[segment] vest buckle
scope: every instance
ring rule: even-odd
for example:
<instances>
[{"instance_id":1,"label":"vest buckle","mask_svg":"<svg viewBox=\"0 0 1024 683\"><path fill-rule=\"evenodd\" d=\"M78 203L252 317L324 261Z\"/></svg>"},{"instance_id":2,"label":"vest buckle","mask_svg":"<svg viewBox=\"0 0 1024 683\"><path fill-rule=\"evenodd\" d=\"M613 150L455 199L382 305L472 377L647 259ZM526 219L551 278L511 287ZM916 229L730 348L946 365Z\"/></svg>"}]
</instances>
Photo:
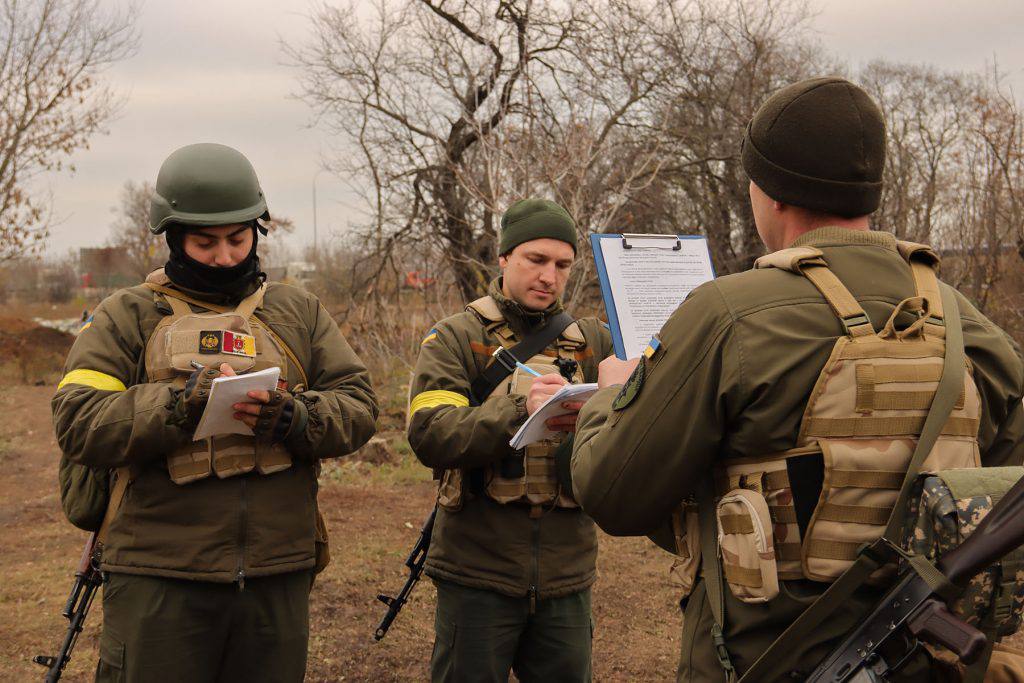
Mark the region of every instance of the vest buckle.
<instances>
[{"instance_id":1,"label":"vest buckle","mask_svg":"<svg viewBox=\"0 0 1024 683\"><path fill-rule=\"evenodd\" d=\"M518 362L515 356L505 348L500 346L493 352L492 357L506 369L510 373L515 371L517 362Z\"/></svg>"}]
</instances>

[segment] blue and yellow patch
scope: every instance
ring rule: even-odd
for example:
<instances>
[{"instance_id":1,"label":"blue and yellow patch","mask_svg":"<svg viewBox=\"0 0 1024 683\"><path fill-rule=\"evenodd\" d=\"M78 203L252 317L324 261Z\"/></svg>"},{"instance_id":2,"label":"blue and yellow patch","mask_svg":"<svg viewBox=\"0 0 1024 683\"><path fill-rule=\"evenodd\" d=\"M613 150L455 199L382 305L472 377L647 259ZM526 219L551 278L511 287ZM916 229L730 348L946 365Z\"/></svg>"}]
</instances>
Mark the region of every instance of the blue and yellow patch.
<instances>
[{"instance_id":1,"label":"blue and yellow patch","mask_svg":"<svg viewBox=\"0 0 1024 683\"><path fill-rule=\"evenodd\" d=\"M661 347L661 343L659 339L655 336L649 343L642 353L643 357L648 359L652 358L655 354Z\"/></svg>"},{"instance_id":2,"label":"blue and yellow patch","mask_svg":"<svg viewBox=\"0 0 1024 683\"><path fill-rule=\"evenodd\" d=\"M436 338L438 332L436 328L432 328L421 342L421 347Z\"/></svg>"},{"instance_id":3,"label":"blue and yellow patch","mask_svg":"<svg viewBox=\"0 0 1024 683\"><path fill-rule=\"evenodd\" d=\"M93 321L95 315L89 315L87 319L83 322L79 329L79 333L89 328Z\"/></svg>"}]
</instances>

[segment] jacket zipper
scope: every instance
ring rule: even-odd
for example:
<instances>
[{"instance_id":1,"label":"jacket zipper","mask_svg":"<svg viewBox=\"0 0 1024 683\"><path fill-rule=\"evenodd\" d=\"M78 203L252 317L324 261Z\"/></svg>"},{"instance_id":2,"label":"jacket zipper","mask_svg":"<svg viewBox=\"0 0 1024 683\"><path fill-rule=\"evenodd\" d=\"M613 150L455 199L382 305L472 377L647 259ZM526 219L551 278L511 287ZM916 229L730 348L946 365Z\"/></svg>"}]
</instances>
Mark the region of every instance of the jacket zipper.
<instances>
[{"instance_id":1,"label":"jacket zipper","mask_svg":"<svg viewBox=\"0 0 1024 683\"><path fill-rule=\"evenodd\" d=\"M247 505L246 484L246 479L243 477L239 479L240 487L240 510L239 533L239 550L237 570L235 580L238 584L238 591L244 591L245 585L245 574L244 567L246 548Z\"/></svg>"},{"instance_id":2,"label":"jacket zipper","mask_svg":"<svg viewBox=\"0 0 1024 683\"><path fill-rule=\"evenodd\" d=\"M540 541L540 524L541 518L531 519L532 523L531 537L532 541L531 566L531 571L529 595L530 601L529 612L532 616L536 611L537 595L537 584L539 581L539 563Z\"/></svg>"}]
</instances>

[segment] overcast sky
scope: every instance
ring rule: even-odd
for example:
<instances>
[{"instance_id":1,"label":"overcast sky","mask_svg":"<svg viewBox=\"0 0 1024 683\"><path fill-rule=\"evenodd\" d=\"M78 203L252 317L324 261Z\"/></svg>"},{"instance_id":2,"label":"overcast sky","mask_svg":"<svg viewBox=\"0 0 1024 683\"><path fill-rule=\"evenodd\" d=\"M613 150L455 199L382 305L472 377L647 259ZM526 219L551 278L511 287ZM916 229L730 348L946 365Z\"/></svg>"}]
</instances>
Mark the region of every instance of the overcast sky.
<instances>
[{"instance_id":1,"label":"overcast sky","mask_svg":"<svg viewBox=\"0 0 1024 683\"><path fill-rule=\"evenodd\" d=\"M296 71L284 65L279 40L302 41L308 35L310 2L272 0L149 0L140 9L140 48L135 56L109 69L106 79L128 99L107 134L92 138L90 148L74 154L75 173L54 174L42 181L52 192L59 223L53 229L48 253L56 256L76 247L100 245L107 239L119 191L126 180L154 181L161 162L172 150L195 141L215 141L238 148L252 160L266 192L271 212L295 220L294 246L313 242L312 183L329 141L326 135L310 127L310 112L304 103L294 99ZM930 64L949 70L979 71L996 59L1021 101L1024 90L1024 2L1016 0L819 0L816 24L823 46L855 67L876 58ZM342 235L352 212L343 183L324 172L317 180L319 231L322 239L331 232Z\"/></svg>"}]
</instances>

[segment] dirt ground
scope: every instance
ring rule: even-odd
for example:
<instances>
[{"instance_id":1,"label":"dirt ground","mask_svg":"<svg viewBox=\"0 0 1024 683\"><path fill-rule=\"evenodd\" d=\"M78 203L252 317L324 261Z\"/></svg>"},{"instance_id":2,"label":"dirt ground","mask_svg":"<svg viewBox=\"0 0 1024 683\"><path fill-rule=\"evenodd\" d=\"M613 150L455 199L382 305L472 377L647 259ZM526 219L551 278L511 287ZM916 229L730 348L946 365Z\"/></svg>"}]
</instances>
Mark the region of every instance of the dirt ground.
<instances>
[{"instance_id":1,"label":"dirt ground","mask_svg":"<svg viewBox=\"0 0 1024 683\"><path fill-rule=\"evenodd\" d=\"M405 580L403 562L432 503L433 489L426 472L405 454L397 465L340 462L324 470L320 500L330 530L332 562L313 587L308 681L426 681L432 640L433 587L428 580L421 583L383 643L374 643L371 634L386 608L374 598L380 592L395 593ZM55 479L58 453L50 422L49 402L53 386L12 386L0 394L0 535L3 551L0 563L0 681L34 680L44 671L29 661L34 654L53 654L68 624L60 615L86 535L63 520ZM681 620L667 576L669 557L644 539L619 539L600 536L599 578L593 598L595 624L594 669L597 681L657 681L673 679ZM89 681L96 662L102 608L97 600L63 680Z\"/></svg>"}]
</instances>

